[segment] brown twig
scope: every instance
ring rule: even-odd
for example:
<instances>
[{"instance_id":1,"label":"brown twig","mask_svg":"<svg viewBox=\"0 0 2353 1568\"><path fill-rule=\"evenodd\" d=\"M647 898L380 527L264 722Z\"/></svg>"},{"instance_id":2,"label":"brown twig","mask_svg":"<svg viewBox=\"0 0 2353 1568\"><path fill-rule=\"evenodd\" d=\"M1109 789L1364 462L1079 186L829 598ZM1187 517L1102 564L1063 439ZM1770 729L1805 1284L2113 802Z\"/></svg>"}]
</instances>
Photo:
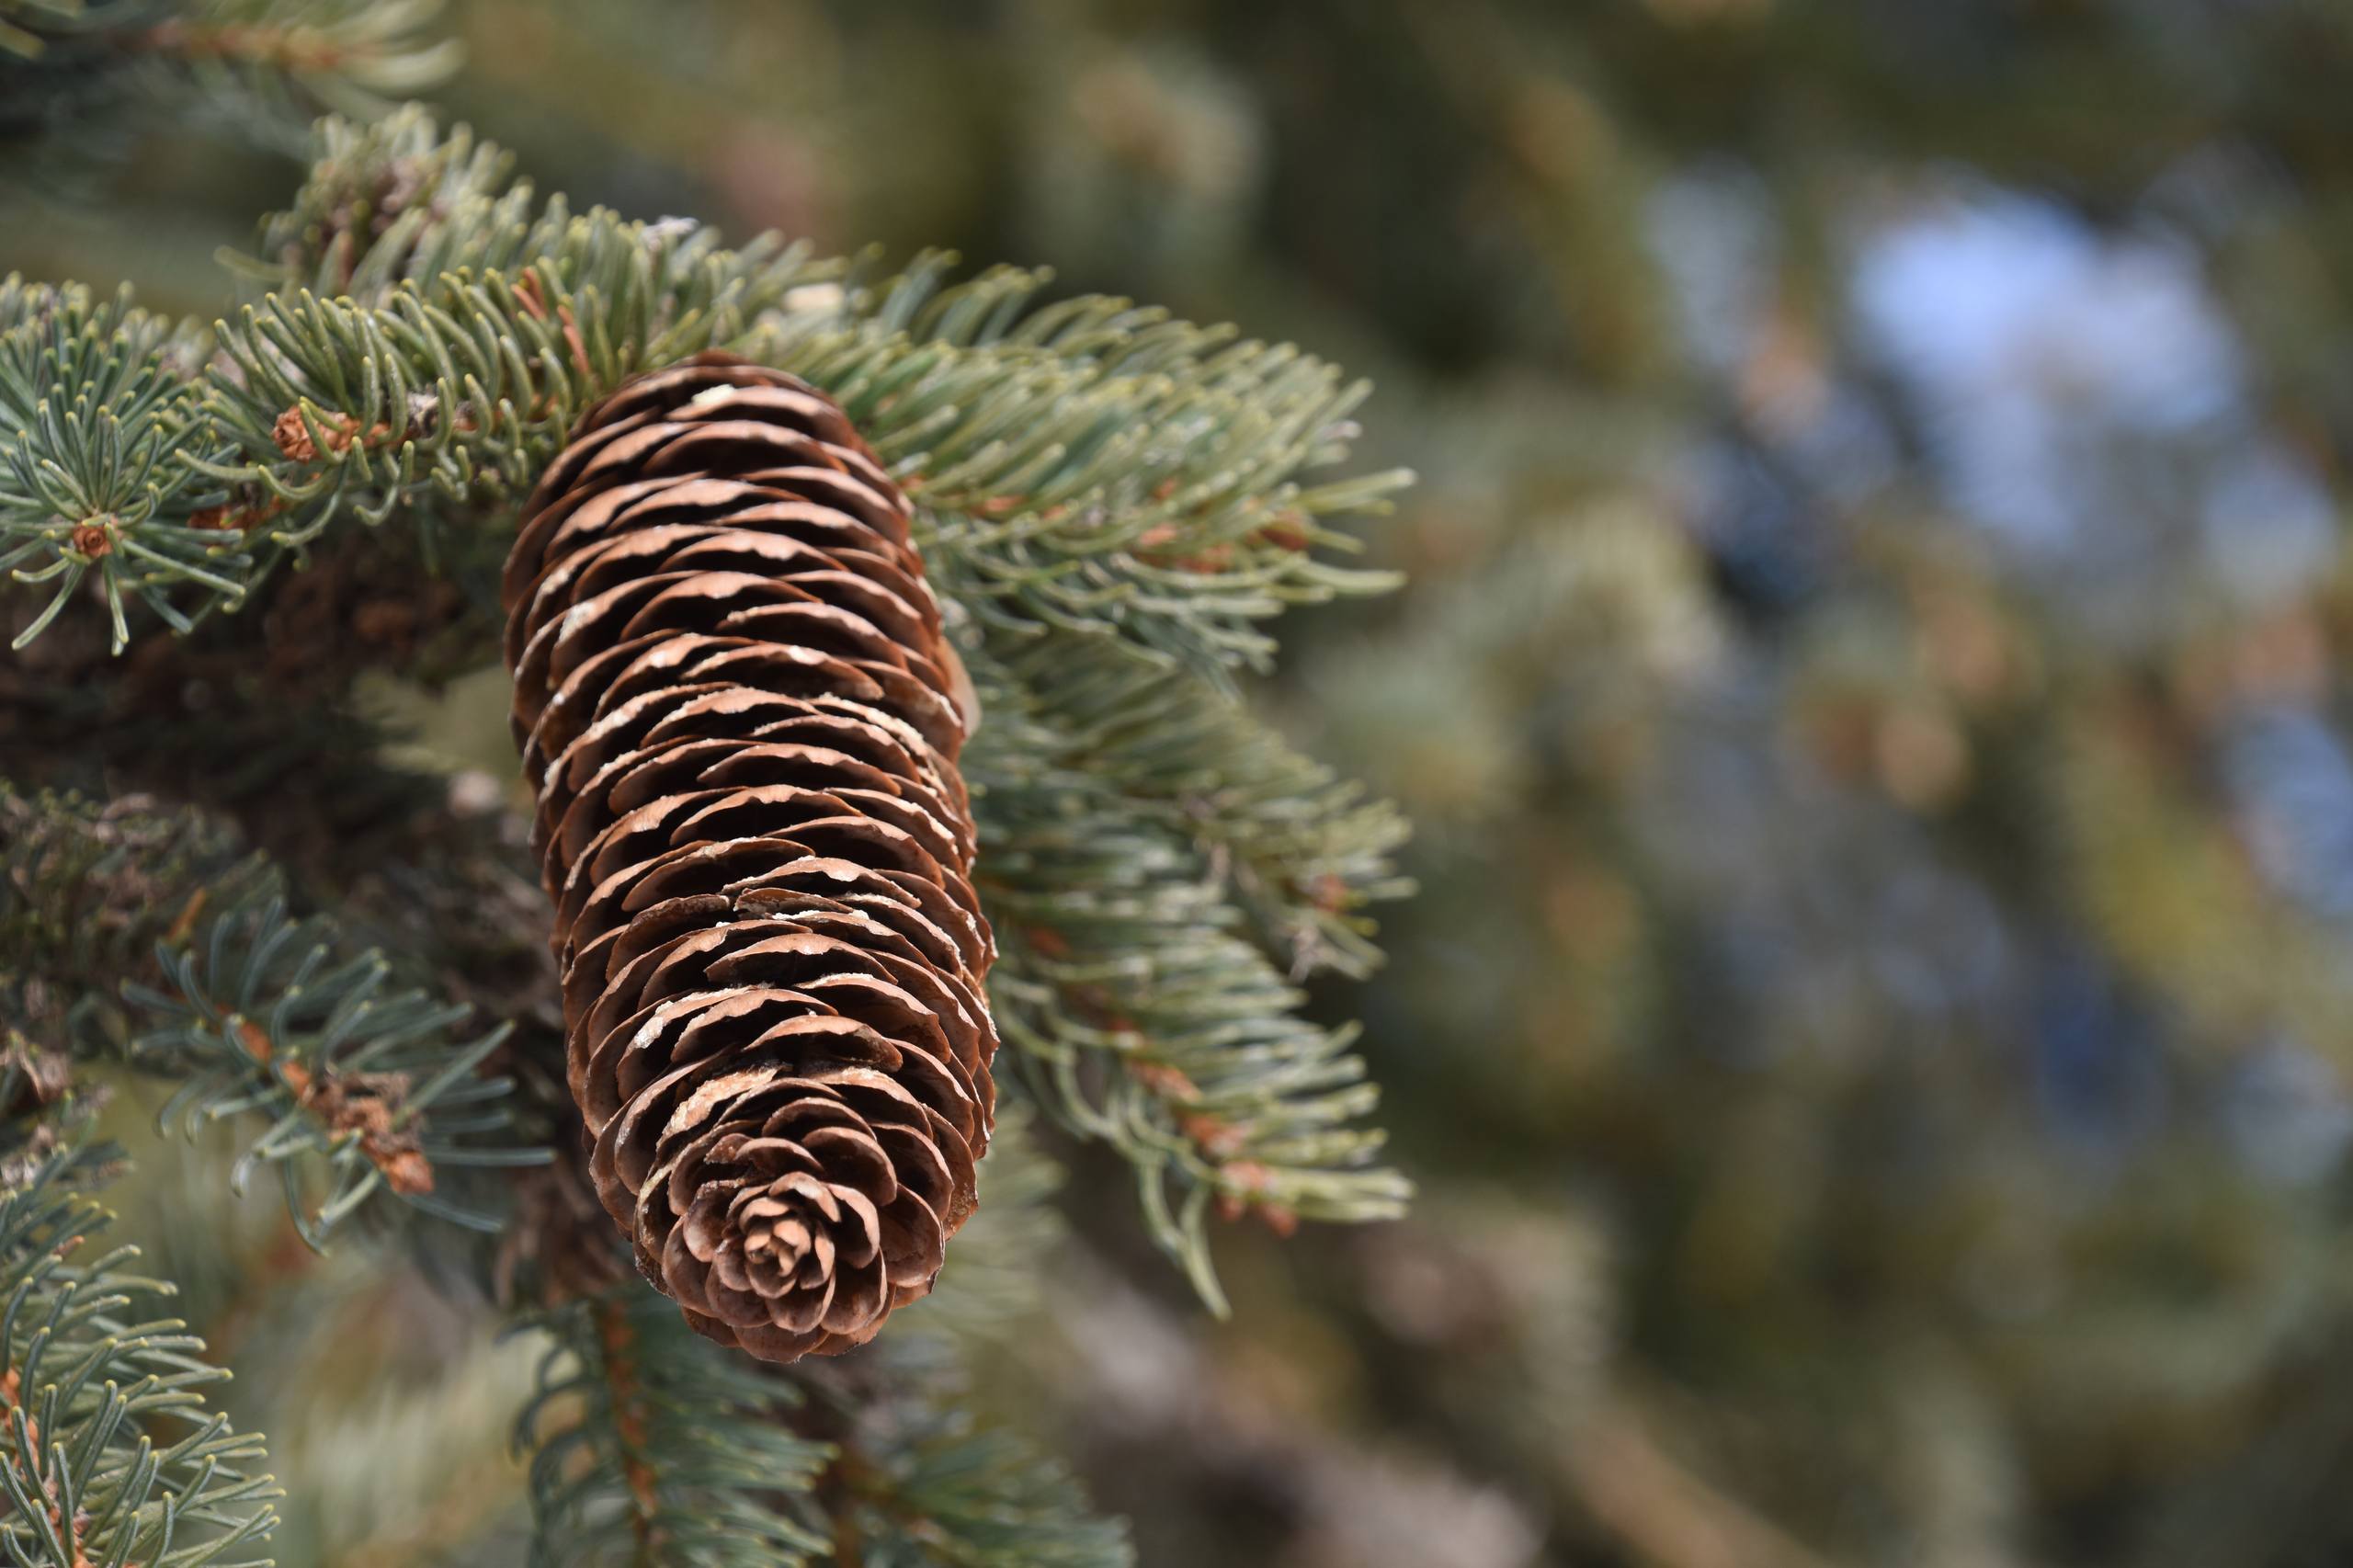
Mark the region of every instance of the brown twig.
<instances>
[{"instance_id":1,"label":"brown twig","mask_svg":"<svg viewBox=\"0 0 2353 1568\"><path fill-rule=\"evenodd\" d=\"M393 1192L411 1196L434 1190L433 1166L420 1150L415 1131L398 1126L398 1110L410 1085L406 1074L338 1074L327 1068L315 1072L300 1062L276 1060L275 1047L257 1024L242 1018L236 1024L239 1040L256 1063L272 1066L303 1108L319 1116L337 1137L357 1135L363 1153L376 1165Z\"/></svg>"},{"instance_id":2,"label":"brown twig","mask_svg":"<svg viewBox=\"0 0 2353 1568\"><path fill-rule=\"evenodd\" d=\"M1217 1211L1228 1223L1254 1215L1278 1237L1287 1239L1297 1232L1300 1220L1294 1209L1273 1199L1274 1171L1261 1162L1235 1158L1246 1145L1246 1135L1228 1119L1199 1108L1200 1090L1190 1077L1174 1064L1155 1060L1139 1050L1114 1057L1129 1076L1168 1108L1176 1129L1228 1185L1218 1196ZM1067 1004L1097 1028L1132 1038L1142 1048L1150 1041L1132 1019L1119 1012L1100 987L1055 982L1056 989ZM1030 949L1050 960L1067 958L1073 950L1067 937L1048 926L1033 925L1021 927L1020 936Z\"/></svg>"},{"instance_id":3,"label":"brown twig","mask_svg":"<svg viewBox=\"0 0 2353 1568\"><path fill-rule=\"evenodd\" d=\"M620 1438L621 1470L633 1504L632 1528L642 1561L655 1548L659 1501L657 1474L646 1458L647 1421L639 1400L641 1383L636 1364L634 1331L626 1311L609 1300L597 1302L593 1310L602 1363L601 1371L609 1395L615 1429Z\"/></svg>"},{"instance_id":4,"label":"brown twig","mask_svg":"<svg viewBox=\"0 0 2353 1568\"><path fill-rule=\"evenodd\" d=\"M124 36L120 44L129 52L168 55L189 61L212 61L264 66L297 73L337 71L350 62L354 53L313 28L228 24L202 25L174 18Z\"/></svg>"}]
</instances>

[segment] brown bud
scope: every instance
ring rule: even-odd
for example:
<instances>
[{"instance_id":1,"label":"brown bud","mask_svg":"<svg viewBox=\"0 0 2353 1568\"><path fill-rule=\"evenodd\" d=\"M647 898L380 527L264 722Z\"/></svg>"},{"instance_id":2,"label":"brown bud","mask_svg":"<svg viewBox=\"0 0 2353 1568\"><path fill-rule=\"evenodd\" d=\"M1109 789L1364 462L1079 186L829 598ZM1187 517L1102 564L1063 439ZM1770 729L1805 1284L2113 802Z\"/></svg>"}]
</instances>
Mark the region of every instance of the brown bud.
<instances>
[{"instance_id":1,"label":"brown bud","mask_svg":"<svg viewBox=\"0 0 2353 1568\"><path fill-rule=\"evenodd\" d=\"M273 440L285 457L298 462L313 462L319 457L319 447L311 431L314 426L324 437L327 449L338 453L348 449L359 437L359 420L347 414L319 415L307 423L299 408L289 408L278 415L272 426ZM365 440L369 448L381 445L392 437L389 426L380 422L369 428Z\"/></svg>"},{"instance_id":2,"label":"brown bud","mask_svg":"<svg viewBox=\"0 0 2353 1568\"><path fill-rule=\"evenodd\" d=\"M381 1147L374 1143L364 1142L363 1147L382 1172L387 1185L397 1194L411 1196L432 1192L435 1185L434 1173L426 1156L418 1149L404 1147Z\"/></svg>"},{"instance_id":3,"label":"brown bud","mask_svg":"<svg viewBox=\"0 0 2353 1568\"><path fill-rule=\"evenodd\" d=\"M273 440L282 454L292 461L304 462L314 461L319 452L309 426L298 408L289 408L281 413L273 423L272 433Z\"/></svg>"},{"instance_id":4,"label":"brown bud","mask_svg":"<svg viewBox=\"0 0 2353 1568\"><path fill-rule=\"evenodd\" d=\"M1172 1065L1147 1062L1133 1063L1130 1069L1131 1074L1159 1098L1181 1104L1190 1104L1199 1100L1199 1090L1188 1074Z\"/></svg>"},{"instance_id":5,"label":"brown bud","mask_svg":"<svg viewBox=\"0 0 2353 1568\"><path fill-rule=\"evenodd\" d=\"M1274 521L1257 530L1256 538L1266 542L1296 553L1305 553L1311 547L1312 541L1306 530L1304 516L1296 512L1284 512Z\"/></svg>"},{"instance_id":6,"label":"brown bud","mask_svg":"<svg viewBox=\"0 0 2353 1568\"><path fill-rule=\"evenodd\" d=\"M1238 1152L1245 1141L1241 1131L1223 1119L1205 1113L1189 1113L1177 1118L1178 1130L1206 1154L1214 1159L1222 1159ZM1240 1167L1228 1167L1229 1175Z\"/></svg>"}]
</instances>

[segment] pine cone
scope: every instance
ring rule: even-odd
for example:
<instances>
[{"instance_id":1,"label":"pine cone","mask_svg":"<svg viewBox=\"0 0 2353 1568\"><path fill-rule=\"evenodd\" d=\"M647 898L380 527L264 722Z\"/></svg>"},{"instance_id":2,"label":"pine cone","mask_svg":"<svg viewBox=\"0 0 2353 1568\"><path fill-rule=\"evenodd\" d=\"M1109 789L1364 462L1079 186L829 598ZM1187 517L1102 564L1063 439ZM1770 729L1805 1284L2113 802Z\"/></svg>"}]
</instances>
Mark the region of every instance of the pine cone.
<instances>
[{"instance_id":1,"label":"pine cone","mask_svg":"<svg viewBox=\"0 0 2353 1568\"><path fill-rule=\"evenodd\" d=\"M957 766L970 699L909 534L907 503L836 405L793 377L716 354L634 380L590 413L527 505L504 584L516 734L539 796L534 839L556 907L571 1089L594 1141L591 1173L604 1206L631 1236L640 1269L676 1299L696 1329L771 1361L844 1350L872 1336L891 1311L928 1292L949 1237L975 1207L975 1167L992 1126L995 1032L982 987L995 948L969 880L974 830Z\"/></svg>"}]
</instances>

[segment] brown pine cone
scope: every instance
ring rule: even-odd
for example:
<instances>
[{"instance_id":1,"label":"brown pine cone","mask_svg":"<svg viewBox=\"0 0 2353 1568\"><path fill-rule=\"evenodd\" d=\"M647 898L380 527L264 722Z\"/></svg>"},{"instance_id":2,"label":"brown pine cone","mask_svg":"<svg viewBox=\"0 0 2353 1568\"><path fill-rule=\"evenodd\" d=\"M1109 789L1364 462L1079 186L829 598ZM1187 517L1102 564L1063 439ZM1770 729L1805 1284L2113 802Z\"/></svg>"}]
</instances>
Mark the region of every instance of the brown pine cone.
<instances>
[{"instance_id":1,"label":"brown pine cone","mask_svg":"<svg viewBox=\"0 0 2353 1568\"><path fill-rule=\"evenodd\" d=\"M967 729L968 693L910 538L907 503L836 405L792 376L716 354L633 380L590 413L527 505L504 583L516 734L539 797L534 840L556 908L572 1089L595 1143L590 1171L605 1207L631 1235L640 1269L680 1301L693 1327L772 1361L840 1351L870 1338L891 1311L928 1292L950 1236L975 1207L975 1167L992 1127L994 1030L983 987L995 948L969 880L974 832L956 758Z\"/></svg>"}]
</instances>

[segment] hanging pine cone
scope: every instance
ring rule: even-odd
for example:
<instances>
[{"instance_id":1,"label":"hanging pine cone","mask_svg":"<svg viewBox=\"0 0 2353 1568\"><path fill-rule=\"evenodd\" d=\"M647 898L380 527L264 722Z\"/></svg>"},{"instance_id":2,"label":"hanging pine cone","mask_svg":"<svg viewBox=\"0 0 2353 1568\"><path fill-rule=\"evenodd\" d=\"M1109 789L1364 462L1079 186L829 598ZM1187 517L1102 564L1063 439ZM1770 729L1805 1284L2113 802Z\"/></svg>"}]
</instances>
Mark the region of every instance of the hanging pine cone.
<instances>
[{"instance_id":1,"label":"hanging pine cone","mask_svg":"<svg viewBox=\"0 0 2353 1568\"><path fill-rule=\"evenodd\" d=\"M995 950L969 879L974 832L957 763L970 699L910 537L907 503L836 405L794 377L715 354L632 381L590 413L527 505L504 582L516 734L538 797L535 842L556 908L572 1091L594 1142L591 1172L604 1206L631 1236L640 1268L677 1300L696 1329L771 1361L843 1350L870 1338L891 1311L928 1292L949 1237L975 1207L975 1166L992 1128L994 1031L982 986Z\"/></svg>"}]
</instances>

